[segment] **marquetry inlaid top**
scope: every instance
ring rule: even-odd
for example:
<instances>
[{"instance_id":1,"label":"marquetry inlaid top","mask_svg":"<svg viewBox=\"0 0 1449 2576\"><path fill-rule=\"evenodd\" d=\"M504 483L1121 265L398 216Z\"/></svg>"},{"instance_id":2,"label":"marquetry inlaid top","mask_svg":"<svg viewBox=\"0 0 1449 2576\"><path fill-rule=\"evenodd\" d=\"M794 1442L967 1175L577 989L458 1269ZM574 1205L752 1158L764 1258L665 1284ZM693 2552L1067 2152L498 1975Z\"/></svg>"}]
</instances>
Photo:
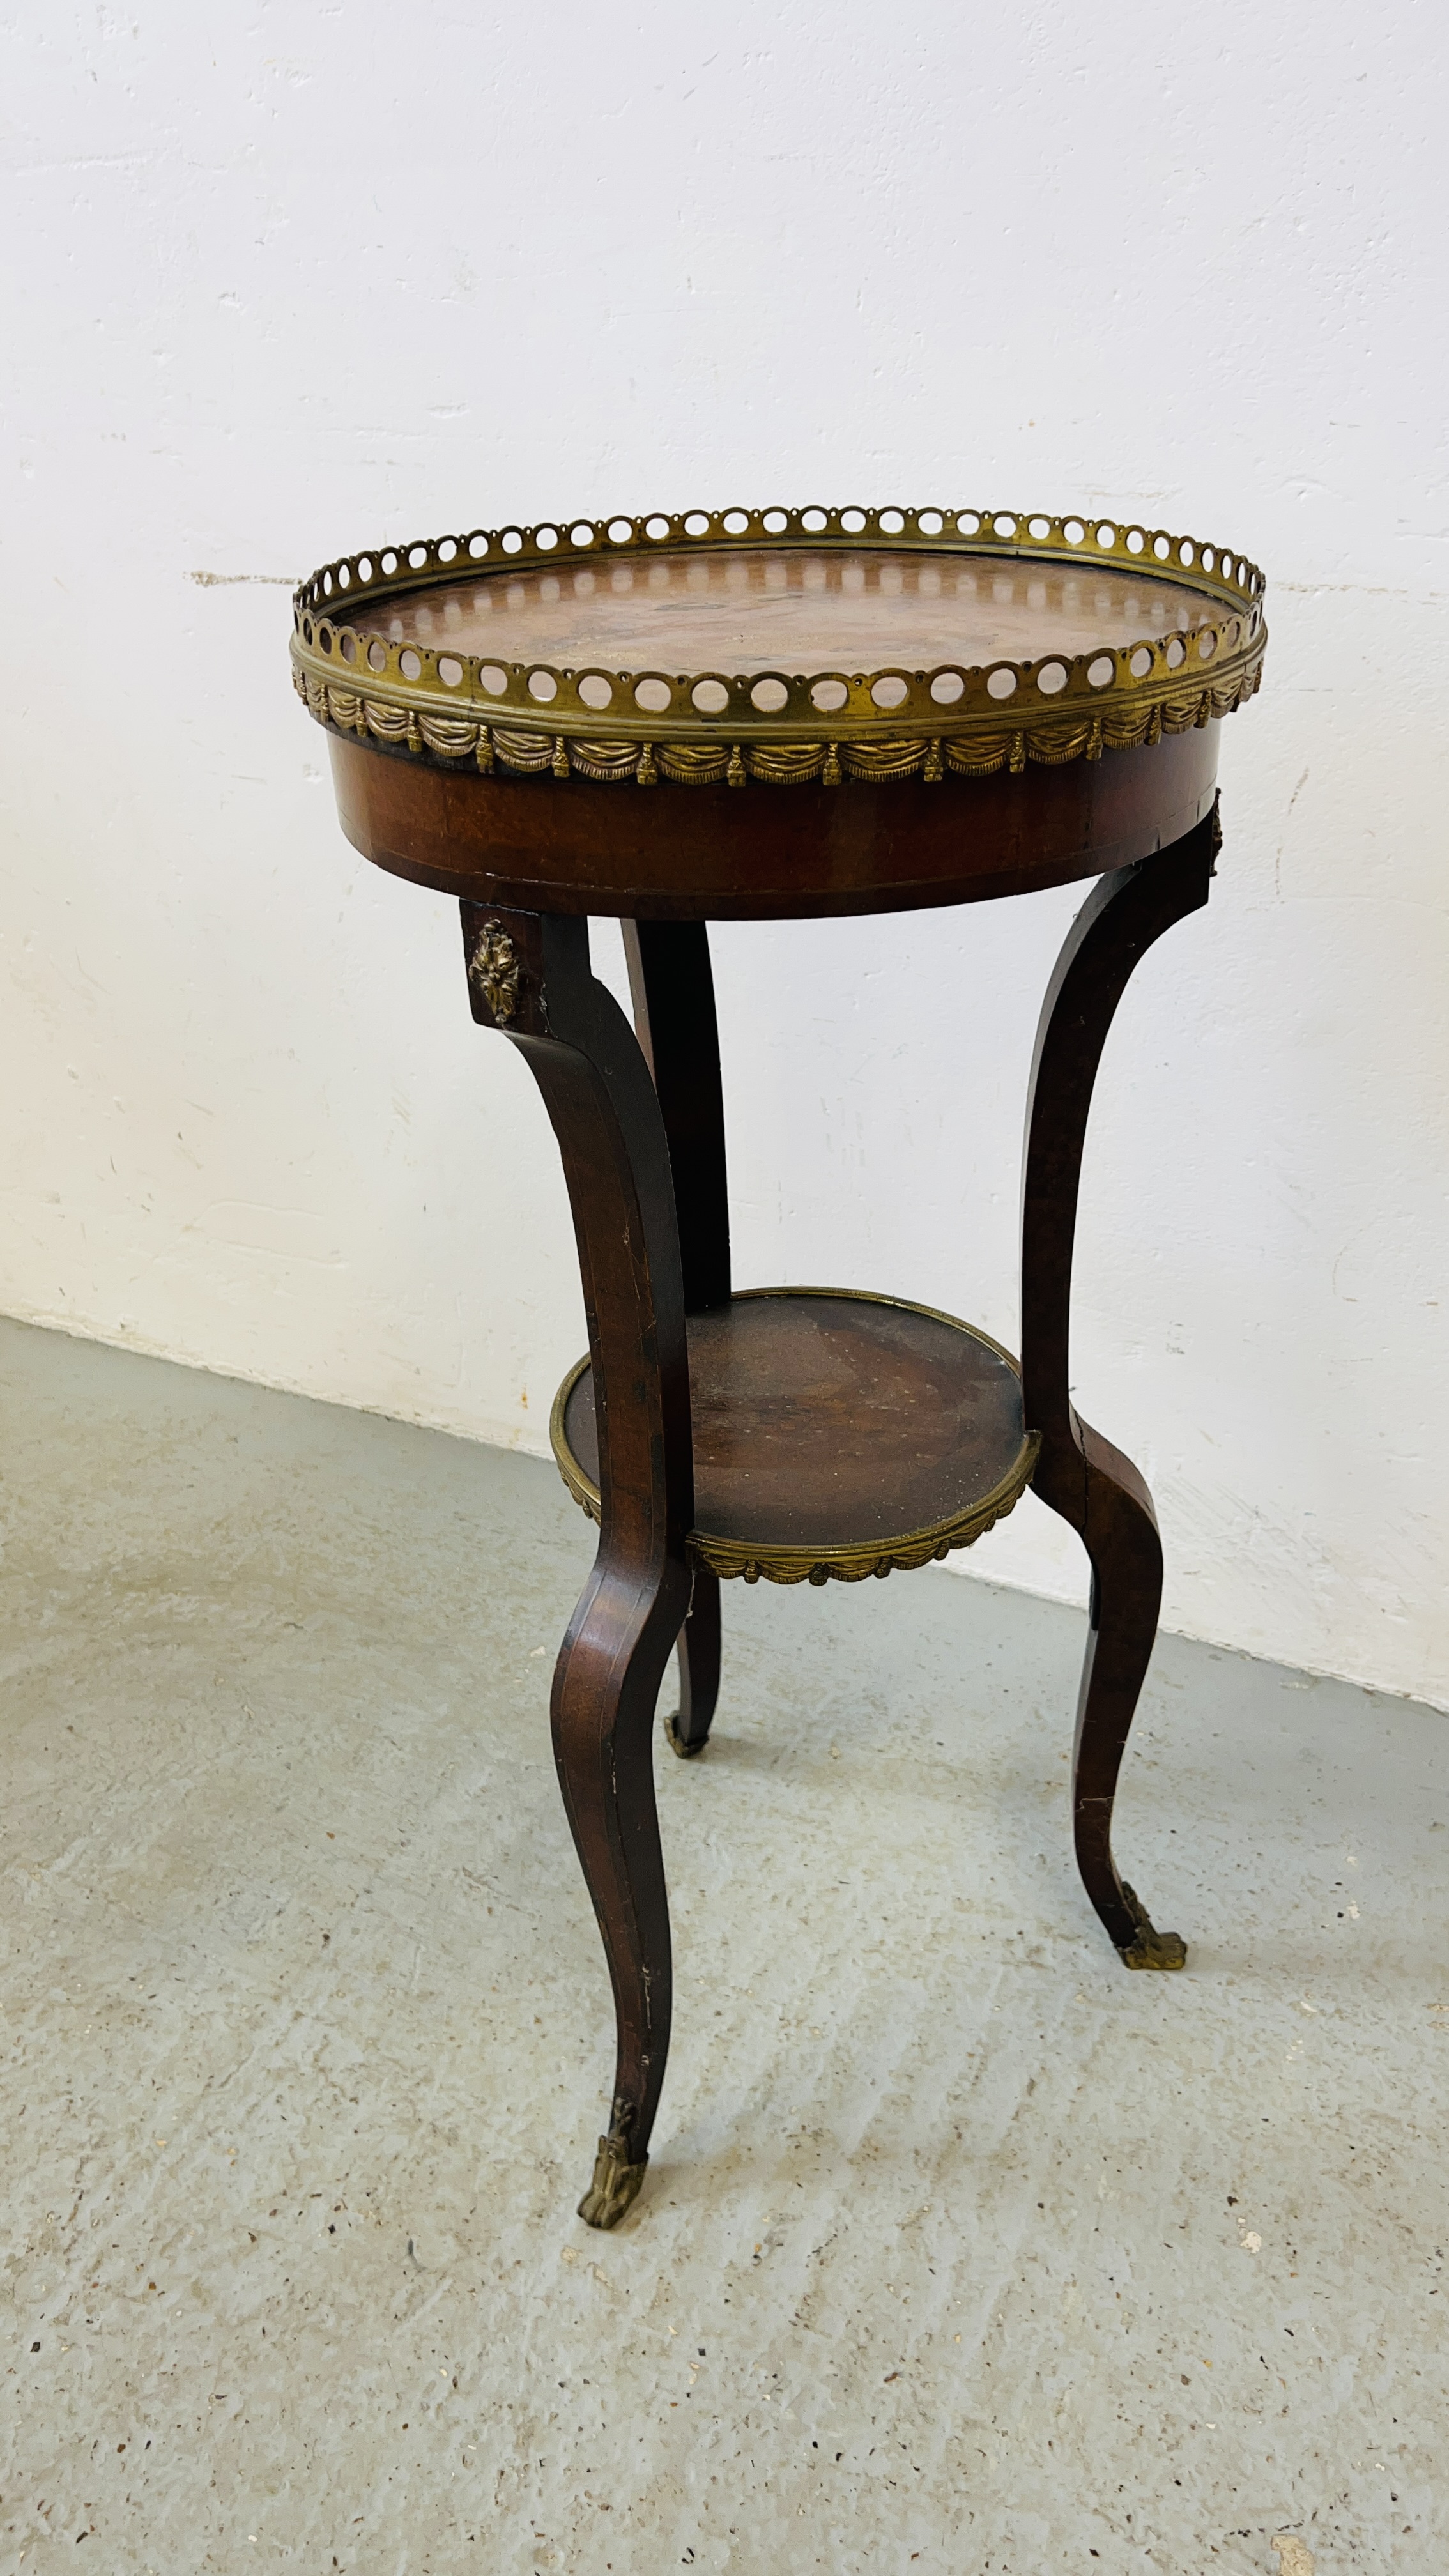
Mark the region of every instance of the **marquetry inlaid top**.
<instances>
[{"instance_id":1,"label":"marquetry inlaid top","mask_svg":"<svg viewBox=\"0 0 1449 2576\"><path fill-rule=\"evenodd\" d=\"M706 554L491 572L359 603L352 624L396 643L580 669L713 671L732 676L779 669L805 673L1037 660L1054 651L1072 656L1210 624L1216 603L1199 591L1106 567L1025 563L1010 556L930 557L908 550L808 551L743 546Z\"/></svg>"}]
</instances>

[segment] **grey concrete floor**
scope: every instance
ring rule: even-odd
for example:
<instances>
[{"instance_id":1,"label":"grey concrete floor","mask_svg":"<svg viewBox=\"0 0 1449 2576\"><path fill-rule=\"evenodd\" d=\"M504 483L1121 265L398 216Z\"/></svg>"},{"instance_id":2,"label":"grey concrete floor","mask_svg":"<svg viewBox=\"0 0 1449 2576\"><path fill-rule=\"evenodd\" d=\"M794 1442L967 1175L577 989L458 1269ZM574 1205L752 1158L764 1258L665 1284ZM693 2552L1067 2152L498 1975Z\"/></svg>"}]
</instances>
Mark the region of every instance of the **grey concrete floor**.
<instances>
[{"instance_id":1,"label":"grey concrete floor","mask_svg":"<svg viewBox=\"0 0 1449 2576\"><path fill-rule=\"evenodd\" d=\"M226 2572L282 2563L384 2576L475 2568L631 2576L671 2569L1029 2576L1057 2570L1341 2576L1444 2565L1444 2115L1449 2096L1449 1726L1432 1712L1164 1638L1119 1807L1119 1849L1156 1915L1192 1942L1183 1977L1124 1974L1084 1905L1066 1848L1066 1758L1082 1624L1075 1613L935 1571L855 1588L726 1590L727 1674L715 1744L699 1763L658 1762L676 1924L677 2032L648 2188L623 2229L602 2238L576 2220L611 2069L606 1977L547 1753L547 1682L592 1535L539 1463L9 1324L2 1325L5 2317L0 2567Z\"/></svg>"}]
</instances>

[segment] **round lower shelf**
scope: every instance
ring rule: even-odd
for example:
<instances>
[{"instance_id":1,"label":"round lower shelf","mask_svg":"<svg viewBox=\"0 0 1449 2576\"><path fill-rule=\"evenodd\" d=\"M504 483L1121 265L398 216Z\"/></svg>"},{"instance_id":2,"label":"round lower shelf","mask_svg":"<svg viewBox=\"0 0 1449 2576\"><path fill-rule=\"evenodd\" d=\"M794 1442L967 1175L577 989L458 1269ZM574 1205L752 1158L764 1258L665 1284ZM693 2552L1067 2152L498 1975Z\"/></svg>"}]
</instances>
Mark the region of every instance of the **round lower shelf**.
<instances>
[{"instance_id":1,"label":"round lower shelf","mask_svg":"<svg viewBox=\"0 0 1449 2576\"><path fill-rule=\"evenodd\" d=\"M745 1291L724 1307L688 1318L696 1522L688 1543L692 1557L719 1576L787 1583L861 1579L916 1567L971 1543L1015 1504L1031 1478L1040 1439L1024 1423L1020 1370L1009 1353L977 1329L936 1309L866 1293L817 1288ZM592 1368L586 1356L567 1376L554 1403L549 1435L565 1484L592 1518L601 1517Z\"/></svg>"}]
</instances>

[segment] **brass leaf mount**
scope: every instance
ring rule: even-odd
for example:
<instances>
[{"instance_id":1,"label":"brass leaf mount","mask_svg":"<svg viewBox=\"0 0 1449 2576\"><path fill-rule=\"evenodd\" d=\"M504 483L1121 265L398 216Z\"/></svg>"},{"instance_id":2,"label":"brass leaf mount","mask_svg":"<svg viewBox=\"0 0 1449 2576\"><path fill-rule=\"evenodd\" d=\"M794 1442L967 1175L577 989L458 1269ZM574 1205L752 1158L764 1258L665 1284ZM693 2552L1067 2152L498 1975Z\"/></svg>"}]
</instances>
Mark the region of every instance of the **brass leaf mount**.
<instances>
[{"instance_id":1,"label":"brass leaf mount","mask_svg":"<svg viewBox=\"0 0 1449 2576\"><path fill-rule=\"evenodd\" d=\"M294 594L291 650L296 690L317 722L383 751L485 776L647 786L847 786L852 781L946 783L1139 748L1230 714L1258 691L1266 645L1263 573L1236 550L1125 520L996 509L780 507L543 522L381 547L322 566ZM1028 661L847 673L618 672L496 661L361 630L350 622L352 607L485 574L716 551L745 545L848 552L881 549L1107 568L1193 592L1208 613L1191 628Z\"/></svg>"},{"instance_id":2,"label":"brass leaf mount","mask_svg":"<svg viewBox=\"0 0 1449 2576\"><path fill-rule=\"evenodd\" d=\"M478 938L472 957L472 970L480 993L496 1023L505 1027L515 1017L520 983L520 965L514 942L508 932L497 921L486 923Z\"/></svg>"}]
</instances>

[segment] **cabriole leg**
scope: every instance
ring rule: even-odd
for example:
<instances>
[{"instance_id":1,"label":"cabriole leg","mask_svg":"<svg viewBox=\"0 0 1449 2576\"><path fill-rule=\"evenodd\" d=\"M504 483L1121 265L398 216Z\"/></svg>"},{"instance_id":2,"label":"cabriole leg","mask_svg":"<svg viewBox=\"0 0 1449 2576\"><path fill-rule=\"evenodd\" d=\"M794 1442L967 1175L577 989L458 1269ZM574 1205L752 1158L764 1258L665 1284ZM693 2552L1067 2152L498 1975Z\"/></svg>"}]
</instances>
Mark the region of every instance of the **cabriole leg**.
<instances>
[{"instance_id":1,"label":"cabriole leg","mask_svg":"<svg viewBox=\"0 0 1449 2576\"><path fill-rule=\"evenodd\" d=\"M674 1180L686 1314L728 1304L731 1288L726 1158L717 1020L706 924L625 921L622 925L636 1033L655 1083ZM716 1576L696 1566L689 1613L679 1639L680 1706L666 1722L666 1737L675 1753L686 1758L699 1754L707 1741L719 1690L721 1647L720 1587Z\"/></svg>"},{"instance_id":2,"label":"cabriole leg","mask_svg":"<svg viewBox=\"0 0 1449 2576\"><path fill-rule=\"evenodd\" d=\"M1112 1813L1120 1766L1154 1642L1162 1587L1162 1553L1151 1497L1137 1468L1077 1414L1068 1394L1071 1271L1082 1151L1095 1076L1117 1003L1140 956L1173 923L1206 903L1219 836L1215 813L1160 855L1101 879L1071 928L1048 990L1038 1033L1027 1112L1022 1225L1022 1363L1026 1422L1043 1436L1034 1489L1080 1533L1092 1566L1090 1629L1078 1708L1073 1764L1073 1824L1077 1860L1088 1895L1128 1967L1180 1969L1187 1953L1178 1934L1158 1933L1133 1890L1120 1878L1112 1850Z\"/></svg>"},{"instance_id":3,"label":"cabriole leg","mask_svg":"<svg viewBox=\"0 0 1449 2576\"><path fill-rule=\"evenodd\" d=\"M530 1062L559 1142L575 1225L596 1392L601 1500L600 1546L558 1658L551 1701L555 1756L566 1809L604 1943L616 2007L616 2066L610 2122L580 2214L592 2225L611 2228L626 2212L642 2183L670 2036L672 1978L667 1896L654 1794L650 1739L659 1684L688 1608L690 1581L684 1547L693 1518L689 1388L679 1247L667 1146L656 1094L635 1037L607 990L591 976L584 921L505 912L465 902L461 907L471 1006L480 1023L503 1030Z\"/></svg>"}]
</instances>

